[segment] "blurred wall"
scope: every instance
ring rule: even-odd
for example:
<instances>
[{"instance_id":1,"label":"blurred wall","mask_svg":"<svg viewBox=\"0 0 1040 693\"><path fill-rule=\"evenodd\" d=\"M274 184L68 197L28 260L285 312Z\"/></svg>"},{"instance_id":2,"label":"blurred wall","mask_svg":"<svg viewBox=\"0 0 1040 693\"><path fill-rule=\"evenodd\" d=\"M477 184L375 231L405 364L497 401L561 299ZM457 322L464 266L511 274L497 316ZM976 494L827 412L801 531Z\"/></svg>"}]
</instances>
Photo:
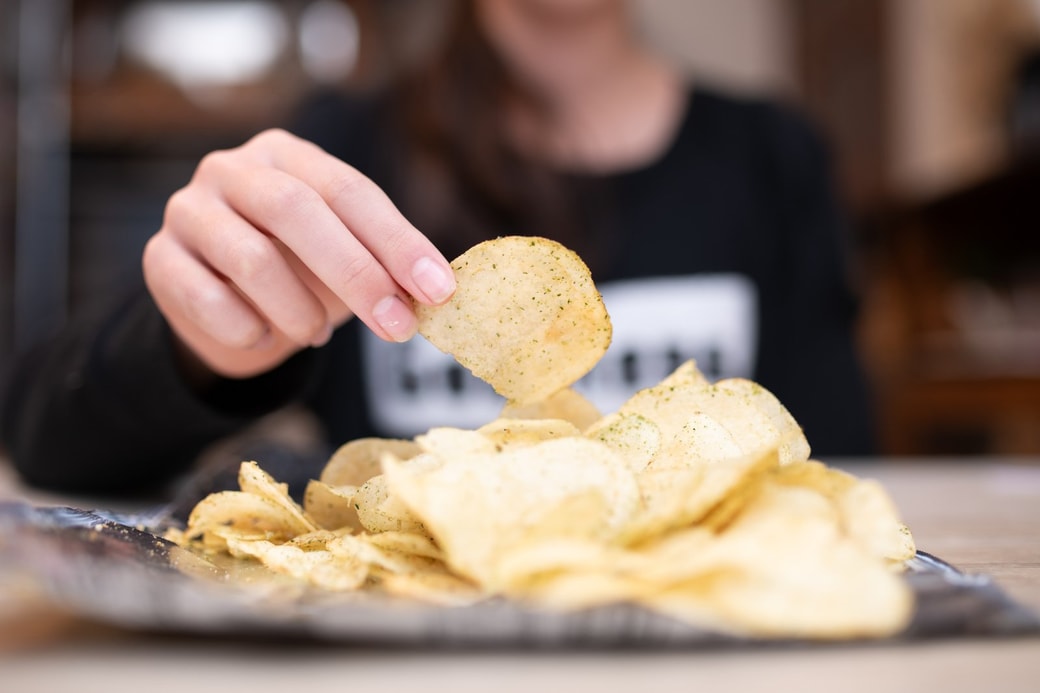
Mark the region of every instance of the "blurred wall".
<instances>
[{"instance_id":1,"label":"blurred wall","mask_svg":"<svg viewBox=\"0 0 1040 693\"><path fill-rule=\"evenodd\" d=\"M889 0L889 14L892 141L890 147L890 175L895 189L910 198L934 195L992 172L1007 161L1006 116L1011 75L1023 53L1040 41L1040 14L1033 0Z\"/></svg>"},{"instance_id":2,"label":"blurred wall","mask_svg":"<svg viewBox=\"0 0 1040 693\"><path fill-rule=\"evenodd\" d=\"M12 346L13 300L13 250L14 218L16 143L15 126L17 111L15 59L16 41L16 17L13 4L4 1L0 6L0 373L3 367L4 359Z\"/></svg>"},{"instance_id":3,"label":"blurred wall","mask_svg":"<svg viewBox=\"0 0 1040 693\"><path fill-rule=\"evenodd\" d=\"M743 90L770 93L790 93L795 87L789 3L774 0L636 0L634 6L637 17L647 34L664 53L671 56L696 75Z\"/></svg>"}]
</instances>

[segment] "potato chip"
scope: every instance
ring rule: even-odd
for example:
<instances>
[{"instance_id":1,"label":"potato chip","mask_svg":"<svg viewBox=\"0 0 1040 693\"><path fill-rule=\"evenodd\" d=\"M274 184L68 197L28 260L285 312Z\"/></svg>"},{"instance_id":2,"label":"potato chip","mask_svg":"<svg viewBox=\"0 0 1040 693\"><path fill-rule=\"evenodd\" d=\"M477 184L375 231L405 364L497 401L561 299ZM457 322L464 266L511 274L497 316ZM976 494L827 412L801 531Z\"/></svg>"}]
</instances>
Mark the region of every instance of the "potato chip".
<instances>
[{"instance_id":1,"label":"potato chip","mask_svg":"<svg viewBox=\"0 0 1040 693\"><path fill-rule=\"evenodd\" d=\"M365 540L371 545L386 551L390 551L443 561L445 556L442 550L426 535L408 532L400 532L388 531L365 536Z\"/></svg>"},{"instance_id":2,"label":"potato chip","mask_svg":"<svg viewBox=\"0 0 1040 693\"><path fill-rule=\"evenodd\" d=\"M699 414L714 421L728 432L741 452L748 453L777 445L781 439L781 434L768 415L758 408L747 395L712 385L694 383L666 387L658 385L638 392L618 410L623 414L639 414L654 422L660 428L663 441L667 444L686 427L692 416Z\"/></svg>"},{"instance_id":3,"label":"potato chip","mask_svg":"<svg viewBox=\"0 0 1040 693\"><path fill-rule=\"evenodd\" d=\"M808 460L810 456L810 446L801 427L790 413L771 392L757 383L746 379L733 378L718 381L715 385L719 390L744 397L758 409L767 415L777 430L780 438L780 464Z\"/></svg>"},{"instance_id":4,"label":"potato chip","mask_svg":"<svg viewBox=\"0 0 1040 693\"><path fill-rule=\"evenodd\" d=\"M689 584L682 579L657 593L640 598L644 603L672 614L682 614L691 606L699 616L707 609L738 628L757 635L798 635L835 638L890 634L905 626L912 613L912 596L909 586L856 543L843 536L834 507L820 494L810 489L766 483L729 529L700 551L698 571L703 571L706 563L716 563L716 571L724 571L725 579L705 582L702 575L693 575Z\"/></svg>"},{"instance_id":5,"label":"potato chip","mask_svg":"<svg viewBox=\"0 0 1040 693\"><path fill-rule=\"evenodd\" d=\"M495 453L496 449L495 444L491 439L477 431L448 427L440 427L431 429L426 433L416 437L416 442L425 456L423 464L439 464L454 457Z\"/></svg>"},{"instance_id":6,"label":"potato chip","mask_svg":"<svg viewBox=\"0 0 1040 693\"><path fill-rule=\"evenodd\" d=\"M678 387L684 387L694 385L710 385L710 382L705 375L701 372L694 359L689 359L681 364L671 373L667 376L655 386L661 390Z\"/></svg>"},{"instance_id":7,"label":"potato chip","mask_svg":"<svg viewBox=\"0 0 1040 693\"><path fill-rule=\"evenodd\" d=\"M619 453L632 471L639 472L648 467L657 456L662 445L660 429L654 422L639 414L613 414L593 424L585 433L588 438L602 442Z\"/></svg>"},{"instance_id":8,"label":"potato chip","mask_svg":"<svg viewBox=\"0 0 1040 693\"><path fill-rule=\"evenodd\" d=\"M581 573L609 574L624 572L623 568L632 555L618 548L596 540L574 535L555 537L544 536L518 542L502 555L496 566L496 579L503 592L517 596L528 595L540 584L544 586L553 578L562 574ZM586 605L582 603L578 608Z\"/></svg>"},{"instance_id":9,"label":"potato chip","mask_svg":"<svg viewBox=\"0 0 1040 693\"><path fill-rule=\"evenodd\" d=\"M762 474L778 465L777 451L773 448L733 458L719 463L659 469L649 468L637 477L643 503L641 512L625 527L622 542L631 545L653 539L668 531L685 528L704 519L708 513L736 494L738 490L752 483Z\"/></svg>"},{"instance_id":10,"label":"potato chip","mask_svg":"<svg viewBox=\"0 0 1040 693\"><path fill-rule=\"evenodd\" d=\"M429 530L445 553L448 564L461 574L488 585L495 579L495 562L501 553L560 505L573 496L592 491L603 493L605 502L600 505L600 514L583 518L583 530L604 538L618 532L639 506L639 492L634 477L623 461L605 445L582 438L561 438L487 455L468 455L455 458L431 469L419 470L402 464L384 463L388 487L394 496L400 497Z\"/></svg>"},{"instance_id":11,"label":"potato chip","mask_svg":"<svg viewBox=\"0 0 1040 693\"><path fill-rule=\"evenodd\" d=\"M281 508L288 514L292 516L299 525L307 528L306 532L319 529L304 513L302 508L290 497L287 484L277 482L254 461L248 461L241 464L238 477L238 481L242 491L264 498Z\"/></svg>"},{"instance_id":12,"label":"potato chip","mask_svg":"<svg viewBox=\"0 0 1040 693\"><path fill-rule=\"evenodd\" d=\"M354 501L359 521L363 528L370 532L402 531L407 532L425 532L422 522L409 509L397 495L389 495L386 475L379 475L372 478L360 487L354 497Z\"/></svg>"},{"instance_id":13,"label":"potato chip","mask_svg":"<svg viewBox=\"0 0 1040 693\"><path fill-rule=\"evenodd\" d=\"M499 418L508 419L561 419L569 422L579 429L584 430L598 421L603 416L598 408L584 396L569 386L552 394L546 399L523 405L513 402L506 402Z\"/></svg>"},{"instance_id":14,"label":"potato chip","mask_svg":"<svg viewBox=\"0 0 1040 693\"><path fill-rule=\"evenodd\" d=\"M227 541L228 548L233 556L251 557L259 561L271 571L298 579L319 587L332 590L354 590L363 585L369 573L368 564L352 556L325 551L311 551L289 544L277 544L264 540L248 540L230 537Z\"/></svg>"},{"instance_id":15,"label":"potato chip","mask_svg":"<svg viewBox=\"0 0 1040 693\"><path fill-rule=\"evenodd\" d=\"M267 498L240 491L224 491L207 496L196 505L189 516L184 534L190 542L200 542L203 547L215 550L222 550L227 546L224 537L227 533L263 537L278 541L286 541L297 535L312 531L313 527L309 522L303 522L300 517Z\"/></svg>"},{"instance_id":16,"label":"potato chip","mask_svg":"<svg viewBox=\"0 0 1040 693\"><path fill-rule=\"evenodd\" d=\"M370 535L341 535L328 544L328 549L334 555L341 555L355 559L372 568L378 568L388 572L406 574L427 571L431 569L431 565L440 561L427 557L380 547L369 540Z\"/></svg>"},{"instance_id":17,"label":"potato chip","mask_svg":"<svg viewBox=\"0 0 1040 693\"><path fill-rule=\"evenodd\" d=\"M868 479L860 479L846 472L829 467L818 461L808 461L788 465L775 473L777 483L813 488L833 501L841 515L843 527L847 534L860 543L871 553L892 563L899 564L913 556L916 550L912 536L900 520L897 509L888 494L878 482Z\"/></svg>"},{"instance_id":18,"label":"potato chip","mask_svg":"<svg viewBox=\"0 0 1040 693\"><path fill-rule=\"evenodd\" d=\"M303 506L306 515L319 527L330 530L345 528L357 530L362 528L354 503L354 498L358 491L357 486L332 486L317 480L311 480L305 489Z\"/></svg>"},{"instance_id":19,"label":"potato chip","mask_svg":"<svg viewBox=\"0 0 1040 693\"><path fill-rule=\"evenodd\" d=\"M577 255L556 242L542 238L512 236L499 238L476 245L452 262L458 289L449 301L439 306L416 305L420 333L441 350L451 354L463 365L509 400L522 405L540 401L577 381L599 361L610 343L612 331L609 317L587 267Z\"/></svg>"},{"instance_id":20,"label":"potato chip","mask_svg":"<svg viewBox=\"0 0 1040 693\"><path fill-rule=\"evenodd\" d=\"M696 413L691 415L652 461L655 470L678 469L721 462L741 457L745 452L734 435L719 418L702 413Z\"/></svg>"},{"instance_id":21,"label":"potato chip","mask_svg":"<svg viewBox=\"0 0 1040 693\"><path fill-rule=\"evenodd\" d=\"M326 550L331 542L337 539L341 535L331 530L320 529L304 534L300 534L283 544L296 547L306 551L319 551Z\"/></svg>"},{"instance_id":22,"label":"potato chip","mask_svg":"<svg viewBox=\"0 0 1040 693\"><path fill-rule=\"evenodd\" d=\"M530 445L555 438L576 437L581 436L581 431L573 424L568 421L560 419L497 419L476 430L494 445L494 450L499 451L507 447Z\"/></svg>"},{"instance_id":23,"label":"potato chip","mask_svg":"<svg viewBox=\"0 0 1040 693\"><path fill-rule=\"evenodd\" d=\"M566 568L554 573L547 573L517 587L508 595L521 602L532 602L540 607L568 611L583 610L612 604L633 602L641 594L653 590L636 577L590 566L577 565Z\"/></svg>"},{"instance_id":24,"label":"potato chip","mask_svg":"<svg viewBox=\"0 0 1040 693\"><path fill-rule=\"evenodd\" d=\"M557 571L544 570L525 583L514 585L510 596L521 601L529 601L539 606L569 611L587 609L621 603L636 603L655 608L672 617L679 617L700 627L724 633L738 632L734 622L716 613L711 604L702 604L690 599L684 600L679 610L669 602L665 609L656 603L666 594L674 601L677 592L676 583L682 584L684 597L695 583L703 585L723 582L727 577L725 569L703 564L689 574L683 573L645 553L607 551L600 547L589 547L561 544L540 546L535 553L521 551L510 558L533 564L541 563L545 569L556 563Z\"/></svg>"},{"instance_id":25,"label":"potato chip","mask_svg":"<svg viewBox=\"0 0 1040 693\"><path fill-rule=\"evenodd\" d=\"M864 478L836 499L846 532L873 555L886 559L888 563L898 567L915 555L916 545L908 528L901 522L896 508L891 498L877 481Z\"/></svg>"},{"instance_id":26,"label":"potato chip","mask_svg":"<svg viewBox=\"0 0 1040 693\"><path fill-rule=\"evenodd\" d=\"M360 486L371 478L382 472L381 461L383 453L388 452L400 459L408 459L421 451L417 443L411 440L375 438L368 437L354 440L339 447L322 470L319 480L330 486Z\"/></svg>"},{"instance_id":27,"label":"potato chip","mask_svg":"<svg viewBox=\"0 0 1040 693\"><path fill-rule=\"evenodd\" d=\"M432 571L421 573L393 573L379 576L379 586L387 593L394 596L413 599L437 605L457 607L471 605L487 598L487 594L476 584L447 571Z\"/></svg>"}]
</instances>

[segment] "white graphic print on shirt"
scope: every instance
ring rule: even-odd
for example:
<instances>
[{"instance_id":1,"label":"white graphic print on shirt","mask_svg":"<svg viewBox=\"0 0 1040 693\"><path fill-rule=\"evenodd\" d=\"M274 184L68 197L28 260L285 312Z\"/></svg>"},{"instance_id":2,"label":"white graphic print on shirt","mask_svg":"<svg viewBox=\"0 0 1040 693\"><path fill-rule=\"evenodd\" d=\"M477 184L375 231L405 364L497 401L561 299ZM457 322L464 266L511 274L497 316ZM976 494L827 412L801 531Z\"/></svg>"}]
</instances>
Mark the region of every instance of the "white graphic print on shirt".
<instances>
[{"instance_id":1,"label":"white graphic print on shirt","mask_svg":"<svg viewBox=\"0 0 1040 693\"><path fill-rule=\"evenodd\" d=\"M605 412L614 411L638 389L655 384L690 357L710 379L752 376L757 340L757 295L753 283L741 275L727 274L627 280L599 286L613 325L613 342L600 363L574 387ZM362 330L362 355L372 419L383 436L410 437L436 426L475 428L497 417L504 403L502 397L420 336L402 345L382 341L367 330Z\"/></svg>"}]
</instances>

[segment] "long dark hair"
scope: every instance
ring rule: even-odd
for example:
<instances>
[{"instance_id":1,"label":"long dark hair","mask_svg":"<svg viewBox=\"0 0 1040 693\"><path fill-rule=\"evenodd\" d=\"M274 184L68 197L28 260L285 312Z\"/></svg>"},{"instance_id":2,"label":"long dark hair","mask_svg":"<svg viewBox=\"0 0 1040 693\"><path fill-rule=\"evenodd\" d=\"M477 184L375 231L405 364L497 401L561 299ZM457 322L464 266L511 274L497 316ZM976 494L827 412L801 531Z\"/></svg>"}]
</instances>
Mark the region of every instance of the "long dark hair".
<instances>
[{"instance_id":1,"label":"long dark hair","mask_svg":"<svg viewBox=\"0 0 1040 693\"><path fill-rule=\"evenodd\" d=\"M450 257L481 240L507 233L550 236L579 252L591 266L595 262L597 246L588 231L576 193L582 185L575 179L538 162L536 157L518 151L507 130L507 109L518 105L532 113L547 113L547 106L513 75L482 31L472 0L453 3L452 14L438 51L418 69L411 72L403 81L401 112L408 145L404 151L406 176L403 203L411 219Z\"/></svg>"}]
</instances>

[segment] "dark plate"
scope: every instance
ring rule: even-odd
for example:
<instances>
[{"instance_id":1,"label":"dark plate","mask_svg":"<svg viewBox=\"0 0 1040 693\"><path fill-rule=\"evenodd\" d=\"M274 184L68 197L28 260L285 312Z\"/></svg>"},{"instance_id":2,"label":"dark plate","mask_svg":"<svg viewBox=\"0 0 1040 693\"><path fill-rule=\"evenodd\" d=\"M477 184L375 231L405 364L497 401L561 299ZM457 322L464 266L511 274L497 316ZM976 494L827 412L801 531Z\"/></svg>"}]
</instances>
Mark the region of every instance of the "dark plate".
<instances>
[{"instance_id":1,"label":"dark plate","mask_svg":"<svg viewBox=\"0 0 1040 693\"><path fill-rule=\"evenodd\" d=\"M120 516L71 508L36 507L20 503L0 504L0 566L29 578L56 604L97 621L139 630L225 636L294 638L359 643L450 646L703 647L766 644L697 628L629 604L569 613L543 611L496 599L466 607L438 607L362 594L335 594L274 583L244 587L236 580L220 580L220 570L159 536L164 510L144 515ZM1040 633L1040 618L1013 601L989 577L964 574L934 556L921 552L909 562L906 577L917 595L917 608L911 624L896 640L967 636L1003 636Z\"/></svg>"}]
</instances>

